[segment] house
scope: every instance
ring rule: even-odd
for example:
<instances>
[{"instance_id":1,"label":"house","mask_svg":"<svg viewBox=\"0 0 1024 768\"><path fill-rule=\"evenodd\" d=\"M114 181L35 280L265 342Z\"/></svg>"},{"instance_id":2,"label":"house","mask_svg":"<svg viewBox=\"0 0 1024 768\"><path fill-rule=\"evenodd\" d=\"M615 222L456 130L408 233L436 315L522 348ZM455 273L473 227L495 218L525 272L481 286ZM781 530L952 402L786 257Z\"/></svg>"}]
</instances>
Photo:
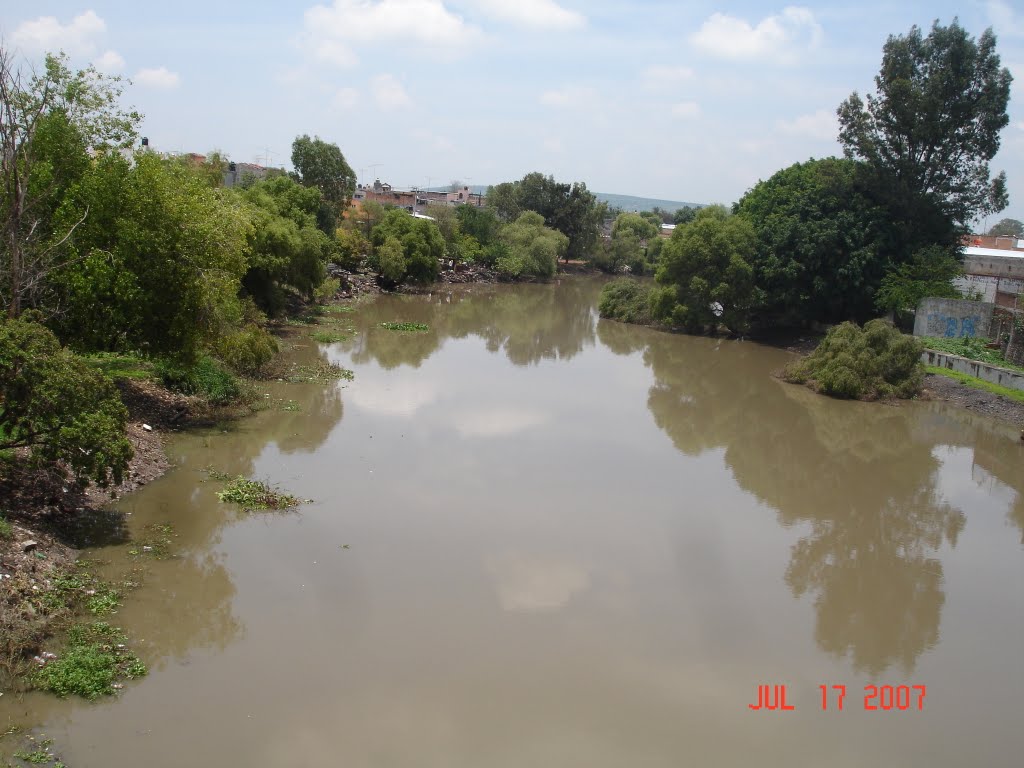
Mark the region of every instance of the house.
<instances>
[{"instance_id":1,"label":"house","mask_svg":"<svg viewBox=\"0 0 1024 768\"><path fill-rule=\"evenodd\" d=\"M964 276L955 280L954 284L966 295L979 295L982 300L1009 309L1024 309L1024 248L997 248L970 245L964 249Z\"/></svg>"}]
</instances>

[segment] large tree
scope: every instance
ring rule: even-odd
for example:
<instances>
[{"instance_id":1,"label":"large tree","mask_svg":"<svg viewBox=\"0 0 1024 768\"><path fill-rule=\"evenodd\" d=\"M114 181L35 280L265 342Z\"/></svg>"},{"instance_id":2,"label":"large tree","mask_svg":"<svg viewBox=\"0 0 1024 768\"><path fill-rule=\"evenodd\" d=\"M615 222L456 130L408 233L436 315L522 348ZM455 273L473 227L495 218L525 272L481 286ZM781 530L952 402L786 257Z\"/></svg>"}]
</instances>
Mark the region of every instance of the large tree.
<instances>
[{"instance_id":1,"label":"large tree","mask_svg":"<svg viewBox=\"0 0 1024 768\"><path fill-rule=\"evenodd\" d=\"M744 217L729 214L723 206L709 206L701 209L691 223L677 228L663 249L656 275L657 282L662 285L652 303L653 315L661 322L697 332L722 324L737 333L746 329L752 309L759 301L759 290L755 287L753 270L750 264L756 248L756 234Z\"/></svg>"},{"instance_id":2,"label":"large tree","mask_svg":"<svg viewBox=\"0 0 1024 768\"><path fill-rule=\"evenodd\" d=\"M85 209L80 218L55 229L51 219L67 186L85 169L85 149L103 150L131 145L140 116L133 112L125 112L117 105L121 91L119 79L107 77L90 68L78 71L70 70L65 56L47 56L42 71L28 71L15 65L12 52L0 46L0 254L0 306L9 317L18 317L24 307L36 304L49 274L60 265L59 248L89 214Z\"/></svg>"},{"instance_id":3,"label":"large tree","mask_svg":"<svg viewBox=\"0 0 1024 768\"><path fill-rule=\"evenodd\" d=\"M992 227L987 234L991 236L999 236L1024 237L1024 223L1018 220L1010 218L1004 218Z\"/></svg>"},{"instance_id":4,"label":"large tree","mask_svg":"<svg viewBox=\"0 0 1024 768\"><path fill-rule=\"evenodd\" d=\"M976 41L955 21L945 28L936 21L927 37L915 25L907 35L890 36L883 49L882 67L875 79L877 93L866 96L866 102L855 92L839 107L840 141L848 157L863 159L879 174L879 187L889 192L899 217L914 223L917 199L939 205L946 217L962 228L979 216L1002 211L1008 203L1003 172L992 178L988 164L1000 147L999 132L1008 124L1007 107L1012 77L995 52L996 39L990 28Z\"/></svg>"},{"instance_id":5,"label":"large tree","mask_svg":"<svg viewBox=\"0 0 1024 768\"><path fill-rule=\"evenodd\" d=\"M338 146L324 141L318 137L310 138L307 134L294 139L291 158L297 179L305 186L315 187L320 190L323 200L318 217L318 226L327 234L333 237L341 213L348 205L355 188L355 175Z\"/></svg>"}]
</instances>

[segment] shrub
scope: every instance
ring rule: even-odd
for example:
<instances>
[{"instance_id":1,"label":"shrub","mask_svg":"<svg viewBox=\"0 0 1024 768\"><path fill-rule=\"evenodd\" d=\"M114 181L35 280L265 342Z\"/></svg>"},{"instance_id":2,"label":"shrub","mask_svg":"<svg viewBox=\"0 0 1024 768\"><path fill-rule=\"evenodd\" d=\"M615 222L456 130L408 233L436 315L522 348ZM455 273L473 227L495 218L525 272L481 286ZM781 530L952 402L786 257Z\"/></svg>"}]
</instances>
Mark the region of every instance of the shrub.
<instances>
[{"instance_id":1,"label":"shrub","mask_svg":"<svg viewBox=\"0 0 1024 768\"><path fill-rule=\"evenodd\" d=\"M132 448L125 436L127 412L112 381L75 354L61 347L55 336L43 326L28 320L0 321L0 449L29 448L34 461L64 461L79 481L92 480L102 485L119 481L132 455Z\"/></svg>"},{"instance_id":2,"label":"shrub","mask_svg":"<svg viewBox=\"0 0 1024 768\"><path fill-rule=\"evenodd\" d=\"M601 317L637 324L650 324L652 320L651 309L652 285L631 278L623 278L607 283L602 290L599 303L599 312Z\"/></svg>"},{"instance_id":3,"label":"shrub","mask_svg":"<svg viewBox=\"0 0 1024 768\"><path fill-rule=\"evenodd\" d=\"M821 393L840 398L874 399L880 397L911 398L920 391L925 371L920 359L924 344L912 337L902 334L886 321L873 319L862 328L853 323L847 322L833 328L810 356L787 367L783 374L786 381L808 384Z\"/></svg>"},{"instance_id":4,"label":"shrub","mask_svg":"<svg viewBox=\"0 0 1024 768\"><path fill-rule=\"evenodd\" d=\"M238 398L242 392L237 378L222 364L208 355L201 355L195 364L187 369L165 361L157 364L157 369L165 385L186 394L201 396L214 404L223 404Z\"/></svg>"},{"instance_id":5,"label":"shrub","mask_svg":"<svg viewBox=\"0 0 1024 768\"><path fill-rule=\"evenodd\" d=\"M231 369L241 375L256 376L278 351L277 341L267 330L254 325L250 326L220 338L216 345L217 354Z\"/></svg>"},{"instance_id":6,"label":"shrub","mask_svg":"<svg viewBox=\"0 0 1024 768\"><path fill-rule=\"evenodd\" d=\"M33 681L38 688L49 691L61 697L75 694L91 699L115 693L114 683L120 678L133 679L147 674L146 668L138 658L124 647L125 637L121 631L103 622L97 622L91 625L80 625L72 628L68 637L68 647L58 659L47 664L35 673Z\"/></svg>"}]
</instances>

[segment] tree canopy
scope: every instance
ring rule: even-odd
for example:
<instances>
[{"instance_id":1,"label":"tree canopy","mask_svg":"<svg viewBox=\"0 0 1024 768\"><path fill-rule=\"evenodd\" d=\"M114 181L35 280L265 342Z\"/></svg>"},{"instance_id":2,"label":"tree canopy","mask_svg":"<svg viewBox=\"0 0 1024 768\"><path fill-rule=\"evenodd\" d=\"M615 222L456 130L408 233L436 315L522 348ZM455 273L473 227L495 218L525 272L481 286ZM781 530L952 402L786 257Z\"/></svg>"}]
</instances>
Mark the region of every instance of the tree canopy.
<instances>
[{"instance_id":1,"label":"tree canopy","mask_svg":"<svg viewBox=\"0 0 1024 768\"><path fill-rule=\"evenodd\" d=\"M565 253L570 242L565 235L546 226L542 216L532 211L525 211L513 222L505 225L500 229L499 240L503 247L495 265L496 269L505 276L514 278L526 275L548 277L553 276L557 268L557 262Z\"/></svg>"},{"instance_id":2,"label":"tree canopy","mask_svg":"<svg viewBox=\"0 0 1024 768\"><path fill-rule=\"evenodd\" d=\"M1004 218L996 224L991 227L987 234L991 236L1008 236L1021 238L1024 237L1024 223L1018 220L1010 218Z\"/></svg>"},{"instance_id":3,"label":"tree canopy","mask_svg":"<svg viewBox=\"0 0 1024 768\"><path fill-rule=\"evenodd\" d=\"M401 208L388 210L372 231L370 240L375 250L370 259L370 263L386 282L393 285L404 282L426 284L436 279L439 273L439 260L445 256L445 242L438 227L433 221L414 217ZM400 261L398 250L400 246Z\"/></svg>"},{"instance_id":4,"label":"tree canopy","mask_svg":"<svg viewBox=\"0 0 1024 768\"><path fill-rule=\"evenodd\" d=\"M700 209L691 223L677 228L662 251L655 279L662 286L652 300L653 314L658 321L693 331L700 331L723 324L737 333L746 329L752 309L759 300L751 264L756 246L756 234L746 218L730 214L723 206L710 206Z\"/></svg>"},{"instance_id":5,"label":"tree canopy","mask_svg":"<svg viewBox=\"0 0 1024 768\"><path fill-rule=\"evenodd\" d=\"M881 69L875 80L876 92L863 99L855 92L837 109L840 125L839 139L847 156L864 160L879 174L880 187L904 203L904 218L914 221L914 210L908 198L924 198L938 204L949 219L961 227L980 216L1003 210L1007 204L1004 173L992 178L988 163L1000 148L999 132L1008 124L1007 107L1012 77L995 51L996 39L990 28L976 41L955 21L945 28L936 21L927 37L916 25L906 35L890 36L884 46Z\"/></svg>"},{"instance_id":6,"label":"tree canopy","mask_svg":"<svg viewBox=\"0 0 1024 768\"><path fill-rule=\"evenodd\" d=\"M304 186L317 188L323 197L318 217L318 227L327 234L333 236L341 213L347 207L355 188L355 175L338 146L324 141L318 137L310 138L307 134L294 139L291 158L297 178Z\"/></svg>"}]
</instances>

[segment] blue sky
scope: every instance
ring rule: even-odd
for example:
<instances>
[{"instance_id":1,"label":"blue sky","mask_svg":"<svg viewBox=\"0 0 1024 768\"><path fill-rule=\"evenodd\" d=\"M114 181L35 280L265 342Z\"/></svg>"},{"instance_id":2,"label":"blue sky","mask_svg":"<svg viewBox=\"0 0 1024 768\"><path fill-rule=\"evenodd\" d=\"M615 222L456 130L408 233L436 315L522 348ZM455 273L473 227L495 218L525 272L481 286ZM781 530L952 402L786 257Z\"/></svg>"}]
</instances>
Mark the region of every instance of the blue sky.
<instances>
[{"instance_id":1,"label":"blue sky","mask_svg":"<svg viewBox=\"0 0 1024 768\"><path fill-rule=\"evenodd\" d=\"M838 153L834 110L850 92L871 90L886 36L955 17L975 36L992 25L1003 62L1015 76L1009 117L993 167L1008 173L1011 203L1005 215L1024 220L1024 5L1003 0L784 4L581 0L358 0L137 3L40 1L0 7L0 36L30 61L38 61L45 50L64 49L76 63L89 62L132 79L124 101L145 113L143 132L157 149L172 151L222 150L235 160L288 166L292 138L306 132L337 143L362 180L378 176L400 187L444 184L455 178L478 185L514 179L534 169L554 174L560 180L583 180L593 190L698 202L733 202L759 180L794 162Z\"/></svg>"}]
</instances>

